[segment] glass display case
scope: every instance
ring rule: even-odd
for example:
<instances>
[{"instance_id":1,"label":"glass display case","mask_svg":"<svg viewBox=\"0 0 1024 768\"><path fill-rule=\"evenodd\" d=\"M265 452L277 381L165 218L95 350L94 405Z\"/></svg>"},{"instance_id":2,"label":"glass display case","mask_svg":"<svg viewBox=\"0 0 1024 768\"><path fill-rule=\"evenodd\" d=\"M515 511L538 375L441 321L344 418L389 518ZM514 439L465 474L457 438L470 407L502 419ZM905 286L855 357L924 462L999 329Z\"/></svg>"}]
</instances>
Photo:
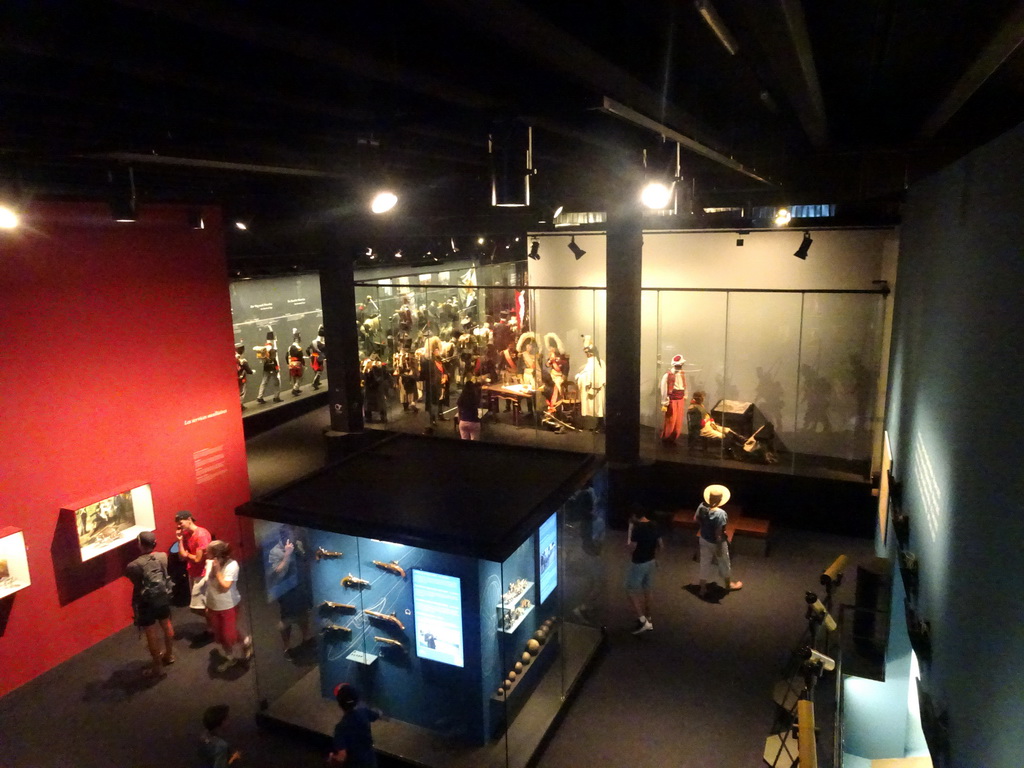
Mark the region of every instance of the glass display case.
<instances>
[{"instance_id":1,"label":"glass display case","mask_svg":"<svg viewBox=\"0 0 1024 768\"><path fill-rule=\"evenodd\" d=\"M253 555L244 566L245 596L253 630L256 678L262 718L328 736L341 715L331 693L341 681L355 685L369 705L379 708L389 717L373 726L377 750L417 764L436 766L526 766L604 640L602 630L586 622L583 603L592 589L580 564L586 537L603 530L604 487L598 459L579 454L395 435L344 461L239 509L245 539L251 539ZM529 478L529 483L494 488L497 468L507 477Z\"/></svg>"},{"instance_id":2,"label":"glass display case","mask_svg":"<svg viewBox=\"0 0 1024 768\"><path fill-rule=\"evenodd\" d=\"M28 564L26 547L23 530L15 527L0 528L0 599L4 598L31 585Z\"/></svg>"},{"instance_id":3,"label":"glass display case","mask_svg":"<svg viewBox=\"0 0 1024 768\"><path fill-rule=\"evenodd\" d=\"M155 531L155 516L151 489L149 484L144 484L91 503L78 505L63 509L61 513L72 519L77 533L80 555L83 562L98 556L135 539L141 531Z\"/></svg>"}]
</instances>

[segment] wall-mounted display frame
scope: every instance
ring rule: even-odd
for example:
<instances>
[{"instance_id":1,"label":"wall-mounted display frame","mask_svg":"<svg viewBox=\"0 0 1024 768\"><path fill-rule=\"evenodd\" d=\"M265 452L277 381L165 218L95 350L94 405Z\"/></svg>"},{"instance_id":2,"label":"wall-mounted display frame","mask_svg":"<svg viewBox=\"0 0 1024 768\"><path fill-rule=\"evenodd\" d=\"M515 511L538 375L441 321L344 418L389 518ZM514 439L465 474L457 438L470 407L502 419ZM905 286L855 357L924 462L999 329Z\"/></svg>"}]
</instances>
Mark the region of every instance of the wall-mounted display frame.
<instances>
[{"instance_id":1,"label":"wall-mounted display frame","mask_svg":"<svg viewBox=\"0 0 1024 768\"><path fill-rule=\"evenodd\" d=\"M82 561L87 561L135 539L141 531L155 531L155 514L150 484L143 484L88 503L63 508L61 512L73 518Z\"/></svg>"},{"instance_id":2,"label":"wall-mounted display frame","mask_svg":"<svg viewBox=\"0 0 1024 768\"><path fill-rule=\"evenodd\" d=\"M11 526L0 529L0 600L31 585L24 534L21 528Z\"/></svg>"}]
</instances>

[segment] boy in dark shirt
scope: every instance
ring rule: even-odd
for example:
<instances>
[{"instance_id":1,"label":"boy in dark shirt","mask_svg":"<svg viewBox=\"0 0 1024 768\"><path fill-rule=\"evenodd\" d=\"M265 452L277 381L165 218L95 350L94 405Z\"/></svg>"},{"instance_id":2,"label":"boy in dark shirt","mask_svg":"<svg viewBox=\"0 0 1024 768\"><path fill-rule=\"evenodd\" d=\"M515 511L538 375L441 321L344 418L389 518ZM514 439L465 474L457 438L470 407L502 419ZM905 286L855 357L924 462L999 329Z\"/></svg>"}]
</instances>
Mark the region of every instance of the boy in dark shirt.
<instances>
[{"instance_id":1,"label":"boy in dark shirt","mask_svg":"<svg viewBox=\"0 0 1024 768\"><path fill-rule=\"evenodd\" d=\"M379 719L380 713L376 710L356 706L359 700L358 692L350 684L342 683L335 688L336 699L344 715L335 727L333 744L334 750L328 756L328 765L342 765L346 768L376 768L377 764L371 731L371 723Z\"/></svg>"},{"instance_id":2,"label":"boy in dark shirt","mask_svg":"<svg viewBox=\"0 0 1024 768\"><path fill-rule=\"evenodd\" d=\"M627 536L627 545L631 551L631 561L626 582L626 589L631 604L637 615L637 625L632 634L639 635L653 630L653 623L651 618L653 578L656 566L656 555L661 546L661 535L657 525L648 518L644 509L635 504Z\"/></svg>"}]
</instances>

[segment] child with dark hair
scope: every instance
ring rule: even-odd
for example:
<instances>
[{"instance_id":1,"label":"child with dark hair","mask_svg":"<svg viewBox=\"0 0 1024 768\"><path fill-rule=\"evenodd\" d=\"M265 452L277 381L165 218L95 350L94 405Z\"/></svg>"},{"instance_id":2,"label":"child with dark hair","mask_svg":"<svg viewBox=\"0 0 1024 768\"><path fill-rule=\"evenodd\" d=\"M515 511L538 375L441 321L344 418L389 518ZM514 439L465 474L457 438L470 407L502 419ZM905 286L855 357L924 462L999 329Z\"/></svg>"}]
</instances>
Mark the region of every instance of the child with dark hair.
<instances>
[{"instance_id":1,"label":"child with dark hair","mask_svg":"<svg viewBox=\"0 0 1024 768\"><path fill-rule=\"evenodd\" d=\"M227 720L229 713L229 705L221 704L207 708L202 719L204 730L200 738L198 751L201 768L226 768L241 758L241 752L232 748L229 743L217 733Z\"/></svg>"},{"instance_id":2,"label":"child with dark hair","mask_svg":"<svg viewBox=\"0 0 1024 768\"><path fill-rule=\"evenodd\" d=\"M342 765L346 768L376 768L377 764L370 724L381 717L380 711L358 706L359 695L356 689L348 683L341 683L335 689L336 700L344 715L336 726L334 733L333 751L328 756L328 765Z\"/></svg>"}]
</instances>

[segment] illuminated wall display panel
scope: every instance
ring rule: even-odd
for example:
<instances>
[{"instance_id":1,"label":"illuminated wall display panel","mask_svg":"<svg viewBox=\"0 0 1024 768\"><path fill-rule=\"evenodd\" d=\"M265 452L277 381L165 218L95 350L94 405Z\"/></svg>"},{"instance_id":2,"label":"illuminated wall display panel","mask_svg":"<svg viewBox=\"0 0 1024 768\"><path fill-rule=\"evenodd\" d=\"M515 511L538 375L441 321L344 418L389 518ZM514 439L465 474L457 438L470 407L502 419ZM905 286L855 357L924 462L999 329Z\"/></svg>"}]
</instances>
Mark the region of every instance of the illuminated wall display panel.
<instances>
[{"instance_id":1,"label":"illuminated wall display panel","mask_svg":"<svg viewBox=\"0 0 1024 768\"><path fill-rule=\"evenodd\" d=\"M4 598L31 585L24 534L21 529L13 527L0 529L0 599Z\"/></svg>"},{"instance_id":2,"label":"illuminated wall display panel","mask_svg":"<svg viewBox=\"0 0 1024 768\"><path fill-rule=\"evenodd\" d=\"M110 496L73 509L63 510L74 517L82 561L89 560L133 540L143 531L155 530L155 520L152 493L149 485L145 484Z\"/></svg>"}]
</instances>

